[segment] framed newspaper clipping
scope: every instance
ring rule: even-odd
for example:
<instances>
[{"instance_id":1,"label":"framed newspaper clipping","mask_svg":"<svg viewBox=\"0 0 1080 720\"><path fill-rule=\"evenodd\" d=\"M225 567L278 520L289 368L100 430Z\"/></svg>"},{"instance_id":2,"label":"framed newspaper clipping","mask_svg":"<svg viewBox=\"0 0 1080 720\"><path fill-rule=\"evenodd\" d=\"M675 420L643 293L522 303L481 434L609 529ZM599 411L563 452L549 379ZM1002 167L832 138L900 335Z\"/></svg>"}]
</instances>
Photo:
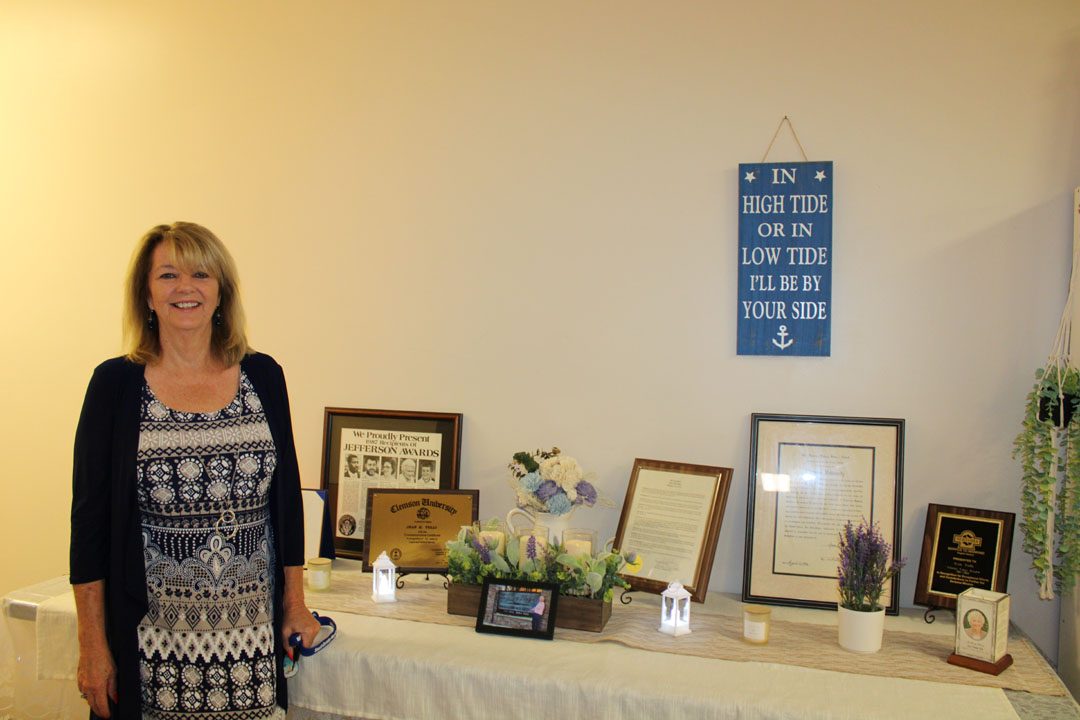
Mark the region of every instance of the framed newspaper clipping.
<instances>
[{"instance_id":1,"label":"framed newspaper clipping","mask_svg":"<svg viewBox=\"0 0 1080 720\"><path fill-rule=\"evenodd\" d=\"M366 507L369 488L392 488L426 490L453 489L458 487L462 417L461 413L448 413L337 408L327 407L324 416L321 488L327 492L334 533L334 546L336 556L363 559Z\"/></svg>"}]
</instances>

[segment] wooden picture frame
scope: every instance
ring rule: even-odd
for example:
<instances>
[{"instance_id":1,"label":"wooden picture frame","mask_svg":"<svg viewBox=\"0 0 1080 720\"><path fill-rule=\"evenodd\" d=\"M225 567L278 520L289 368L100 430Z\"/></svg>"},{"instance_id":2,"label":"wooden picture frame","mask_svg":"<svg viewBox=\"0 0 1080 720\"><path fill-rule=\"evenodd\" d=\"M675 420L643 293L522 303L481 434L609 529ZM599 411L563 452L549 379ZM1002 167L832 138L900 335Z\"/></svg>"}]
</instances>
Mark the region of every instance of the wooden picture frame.
<instances>
[{"instance_id":1,"label":"wooden picture frame","mask_svg":"<svg viewBox=\"0 0 1080 720\"><path fill-rule=\"evenodd\" d=\"M553 639L559 598L557 586L553 583L486 578L482 587L476 621L476 631L549 640ZM537 606L541 606L542 611L532 612Z\"/></svg>"},{"instance_id":2,"label":"wooden picture frame","mask_svg":"<svg viewBox=\"0 0 1080 720\"><path fill-rule=\"evenodd\" d=\"M636 458L634 463L613 546L623 552L634 551L641 555L642 567L635 573L620 573L633 590L662 593L673 580L682 583L694 601L704 602L732 478L733 470L729 468Z\"/></svg>"},{"instance_id":3,"label":"wooden picture frame","mask_svg":"<svg viewBox=\"0 0 1080 720\"><path fill-rule=\"evenodd\" d=\"M838 536L845 522L878 524L881 534L891 542L894 561L899 558L901 542L904 419L769 414L752 414L743 587L743 602L829 609L838 607ZM899 614L899 578L887 582L881 602L889 615Z\"/></svg>"},{"instance_id":4,"label":"wooden picture frame","mask_svg":"<svg viewBox=\"0 0 1080 720\"><path fill-rule=\"evenodd\" d=\"M366 508L363 571L372 572L372 564L384 550L400 572L445 573L448 565L448 552L446 543L457 538L461 526L477 523L479 507L479 489L427 490L392 488L369 488Z\"/></svg>"},{"instance_id":5,"label":"wooden picture frame","mask_svg":"<svg viewBox=\"0 0 1080 720\"><path fill-rule=\"evenodd\" d=\"M423 489L456 489L459 481L462 414L448 413L327 407L324 412L323 445L320 488L327 491L336 557L363 559L367 490L372 487L393 487Z\"/></svg>"},{"instance_id":6,"label":"wooden picture frame","mask_svg":"<svg viewBox=\"0 0 1080 720\"><path fill-rule=\"evenodd\" d=\"M1006 593L1011 559L1011 550L1015 520L1015 513L979 509L930 503L928 504L914 603L934 608L956 609L958 595L970 587L1000 593Z\"/></svg>"}]
</instances>

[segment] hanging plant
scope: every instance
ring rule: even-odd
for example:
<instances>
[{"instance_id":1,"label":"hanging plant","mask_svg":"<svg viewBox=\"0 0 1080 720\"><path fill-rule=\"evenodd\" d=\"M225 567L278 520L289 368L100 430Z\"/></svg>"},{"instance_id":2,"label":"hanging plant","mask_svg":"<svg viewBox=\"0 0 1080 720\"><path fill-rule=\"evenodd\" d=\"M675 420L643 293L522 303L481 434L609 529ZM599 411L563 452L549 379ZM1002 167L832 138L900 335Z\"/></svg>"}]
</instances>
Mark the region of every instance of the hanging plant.
<instances>
[{"instance_id":1,"label":"hanging plant","mask_svg":"<svg viewBox=\"0 0 1080 720\"><path fill-rule=\"evenodd\" d=\"M1023 549L1033 558L1033 567L1041 599L1053 600L1055 590L1061 592L1072 588L1080 572L1080 411L1080 374L1076 369L1051 362L1046 368L1036 371L1036 384L1028 396L1021 431L1014 443L1014 457L1020 460L1022 468L1021 488L1023 519L1021 526L1024 536Z\"/></svg>"}]
</instances>

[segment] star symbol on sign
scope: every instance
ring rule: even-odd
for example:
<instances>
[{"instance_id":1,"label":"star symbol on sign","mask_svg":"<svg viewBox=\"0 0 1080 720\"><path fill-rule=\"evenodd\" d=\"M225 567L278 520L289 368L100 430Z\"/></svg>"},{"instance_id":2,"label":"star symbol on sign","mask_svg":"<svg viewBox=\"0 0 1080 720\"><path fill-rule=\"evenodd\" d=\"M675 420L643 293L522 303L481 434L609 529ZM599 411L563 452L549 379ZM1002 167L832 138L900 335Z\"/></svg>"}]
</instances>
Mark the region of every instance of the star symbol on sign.
<instances>
[{"instance_id":1,"label":"star symbol on sign","mask_svg":"<svg viewBox=\"0 0 1080 720\"><path fill-rule=\"evenodd\" d=\"M749 171L745 173L745 180L748 181L752 181L756 179L756 176L754 172L750 171Z\"/></svg>"},{"instance_id":2,"label":"star symbol on sign","mask_svg":"<svg viewBox=\"0 0 1080 720\"><path fill-rule=\"evenodd\" d=\"M815 180L819 181L823 181L826 177L824 171L817 171L816 175L815 176Z\"/></svg>"}]
</instances>

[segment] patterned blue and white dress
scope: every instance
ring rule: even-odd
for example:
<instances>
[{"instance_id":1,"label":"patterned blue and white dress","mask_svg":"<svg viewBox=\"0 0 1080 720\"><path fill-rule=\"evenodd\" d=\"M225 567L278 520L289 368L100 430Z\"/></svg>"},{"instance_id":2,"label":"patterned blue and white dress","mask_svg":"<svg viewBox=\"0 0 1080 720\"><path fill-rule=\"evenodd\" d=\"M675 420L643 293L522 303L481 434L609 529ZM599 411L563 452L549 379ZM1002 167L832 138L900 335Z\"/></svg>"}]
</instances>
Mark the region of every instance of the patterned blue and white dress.
<instances>
[{"instance_id":1,"label":"patterned blue and white dress","mask_svg":"<svg viewBox=\"0 0 1080 720\"><path fill-rule=\"evenodd\" d=\"M273 624L273 542L268 490L278 457L260 399L243 371L237 393L226 408L209 414L174 411L157 399L144 382L138 454L138 502L141 514L149 609L138 625L143 717L169 720L210 717L243 720L282 717L276 701Z\"/></svg>"}]
</instances>

